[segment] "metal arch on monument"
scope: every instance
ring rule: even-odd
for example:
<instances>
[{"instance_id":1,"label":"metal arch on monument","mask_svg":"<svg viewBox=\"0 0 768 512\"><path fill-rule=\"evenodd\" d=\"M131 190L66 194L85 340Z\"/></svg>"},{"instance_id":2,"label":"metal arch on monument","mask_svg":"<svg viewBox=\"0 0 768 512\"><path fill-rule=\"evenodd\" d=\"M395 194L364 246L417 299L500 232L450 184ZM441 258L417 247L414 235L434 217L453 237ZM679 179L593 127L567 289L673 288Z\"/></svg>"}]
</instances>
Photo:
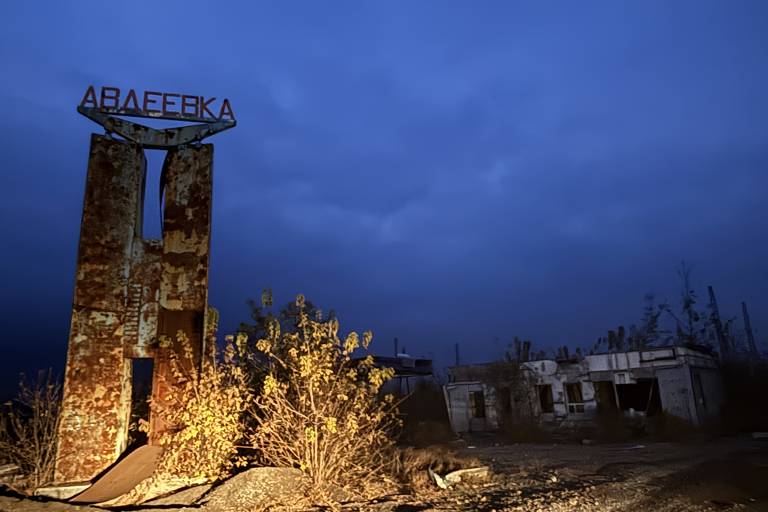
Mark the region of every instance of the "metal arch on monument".
<instances>
[{"instance_id":1,"label":"metal arch on monument","mask_svg":"<svg viewBox=\"0 0 768 512\"><path fill-rule=\"evenodd\" d=\"M108 133L114 133L128 140L139 144L149 149L166 149L177 146L199 142L208 137L236 126L236 121L219 121L208 124L199 124L173 128L157 129L105 114L98 109L79 106L78 112L103 126Z\"/></svg>"}]
</instances>

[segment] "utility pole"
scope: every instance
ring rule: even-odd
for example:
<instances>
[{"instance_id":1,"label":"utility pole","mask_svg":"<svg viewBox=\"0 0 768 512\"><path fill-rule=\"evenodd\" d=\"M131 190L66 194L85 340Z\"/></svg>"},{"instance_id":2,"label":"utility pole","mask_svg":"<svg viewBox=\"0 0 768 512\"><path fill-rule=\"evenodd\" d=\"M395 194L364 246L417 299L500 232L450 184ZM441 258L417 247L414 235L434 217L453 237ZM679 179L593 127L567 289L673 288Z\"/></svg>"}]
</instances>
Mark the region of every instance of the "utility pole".
<instances>
[{"instance_id":1,"label":"utility pole","mask_svg":"<svg viewBox=\"0 0 768 512\"><path fill-rule=\"evenodd\" d=\"M750 352L753 358L757 359L759 356L752 329L748 312L746 303L742 301L742 307L744 324L747 338L748 346Z\"/></svg>"},{"instance_id":2,"label":"utility pole","mask_svg":"<svg viewBox=\"0 0 768 512\"><path fill-rule=\"evenodd\" d=\"M455 343L455 366L459 366L460 362L459 353L459 344L457 343Z\"/></svg>"},{"instance_id":3,"label":"utility pole","mask_svg":"<svg viewBox=\"0 0 768 512\"><path fill-rule=\"evenodd\" d=\"M728 342L723 331L723 328L715 295L714 290L712 286L708 286L708 289L710 301L710 305L712 309L712 321L714 325L720 349L720 354L722 360L728 357L730 350Z\"/></svg>"}]
</instances>

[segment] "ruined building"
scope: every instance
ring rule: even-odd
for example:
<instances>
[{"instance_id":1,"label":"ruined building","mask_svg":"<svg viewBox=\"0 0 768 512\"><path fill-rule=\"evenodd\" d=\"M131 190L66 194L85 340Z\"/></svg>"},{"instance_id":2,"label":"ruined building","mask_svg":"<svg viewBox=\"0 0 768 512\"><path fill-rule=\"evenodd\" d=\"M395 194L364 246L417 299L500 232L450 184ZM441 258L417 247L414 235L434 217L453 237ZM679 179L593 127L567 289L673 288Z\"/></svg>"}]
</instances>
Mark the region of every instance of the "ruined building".
<instances>
[{"instance_id":1,"label":"ruined building","mask_svg":"<svg viewBox=\"0 0 768 512\"><path fill-rule=\"evenodd\" d=\"M534 361L457 366L449 369L449 383L444 386L444 394L452 427L456 433L498 429L503 421L534 421L551 426L576 426L592 422L601 414L617 414L629 419L641 419L664 413L694 425L701 425L719 415L724 397L722 381L718 361L712 354L679 345L640 350L538 360Z\"/></svg>"},{"instance_id":2,"label":"ruined building","mask_svg":"<svg viewBox=\"0 0 768 512\"><path fill-rule=\"evenodd\" d=\"M142 112L112 112L80 106L79 111L105 127L107 133L91 135L69 340L55 480L58 484L88 481L108 467L122 454L127 445L132 396L132 373L138 359L149 358L153 361L151 398L154 403L162 403L170 351L178 347L158 342L162 334L173 338L180 329L190 338L197 360L206 352L205 344L215 330L215 321L207 305L212 191L213 144L200 144L201 138L234 125L234 121L205 120L205 124L159 131L106 114L142 115ZM142 232L146 179L146 148L167 150L162 173L162 239L144 239ZM150 416L149 444L153 444L164 427L156 417ZM184 120L183 115L145 115Z\"/></svg>"}]
</instances>

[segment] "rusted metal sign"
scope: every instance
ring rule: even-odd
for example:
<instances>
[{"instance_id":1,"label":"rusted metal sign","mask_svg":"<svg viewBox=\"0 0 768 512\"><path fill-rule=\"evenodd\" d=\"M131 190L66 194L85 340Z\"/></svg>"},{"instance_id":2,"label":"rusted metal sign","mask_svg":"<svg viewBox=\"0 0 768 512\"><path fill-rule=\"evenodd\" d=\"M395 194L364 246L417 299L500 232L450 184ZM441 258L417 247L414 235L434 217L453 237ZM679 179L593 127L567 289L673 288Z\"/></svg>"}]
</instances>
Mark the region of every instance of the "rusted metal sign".
<instances>
[{"instance_id":1,"label":"rusted metal sign","mask_svg":"<svg viewBox=\"0 0 768 512\"><path fill-rule=\"evenodd\" d=\"M230 102L225 98L218 104L216 97L207 97L202 96L150 91L145 91L137 93L135 89L129 89L127 93L116 87L101 87L98 95L95 88L91 84L86 91L80 104L81 108L91 108L106 114L198 122L212 123L225 120L236 121Z\"/></svg>"},{"instance_id":2,"label":"rusted metal sign","mask_svg":"<svg viewBox=\"0 0 768 512\"><path fill-rule=\"evenodd\" d=\"M237 124L231 104L226 98L219 102L213 97L146 91L139 93L134 89L129 89L126 93L115 87L101 87L98 93L93 86L89 86L84 95L78 109L80 113L104 127L108 134L114 133L128 140L139 144L148 149L166 149L198 142L209 136L233 127ZM146 126L114 116L123 116L173 120L201 123L173 128L159 129Z\"/></svg>"}]
</instances>

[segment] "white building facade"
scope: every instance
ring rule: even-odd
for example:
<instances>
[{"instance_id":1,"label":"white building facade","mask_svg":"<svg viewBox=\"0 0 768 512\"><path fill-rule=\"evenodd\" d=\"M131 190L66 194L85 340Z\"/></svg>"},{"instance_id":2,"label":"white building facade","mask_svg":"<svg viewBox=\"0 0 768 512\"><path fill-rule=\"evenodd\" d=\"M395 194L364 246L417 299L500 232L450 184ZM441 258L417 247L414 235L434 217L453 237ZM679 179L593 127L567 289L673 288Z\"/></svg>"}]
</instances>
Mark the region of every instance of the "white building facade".
<instances>
[{"instance_id":1,"label":"white building facade","mask_svg":"<svg viewBox=\"0 0 768 512\"><path fill-rule=\"evenodd\" d=\"M449 369L450 381L443 389L451 426L456 433L498 429L501 417L526 417L544 423L557 424L591 421L601 412L621 414L626 417L650 417L662 412L698 426L719 415L723 400L722 382L717 360L713 355L698 350L674 346L635 351L599 354L564 360L539 360L520 363L518 372L508 381L499 373L500 363L454 367Z\"/></svg>"}]
</instances>

